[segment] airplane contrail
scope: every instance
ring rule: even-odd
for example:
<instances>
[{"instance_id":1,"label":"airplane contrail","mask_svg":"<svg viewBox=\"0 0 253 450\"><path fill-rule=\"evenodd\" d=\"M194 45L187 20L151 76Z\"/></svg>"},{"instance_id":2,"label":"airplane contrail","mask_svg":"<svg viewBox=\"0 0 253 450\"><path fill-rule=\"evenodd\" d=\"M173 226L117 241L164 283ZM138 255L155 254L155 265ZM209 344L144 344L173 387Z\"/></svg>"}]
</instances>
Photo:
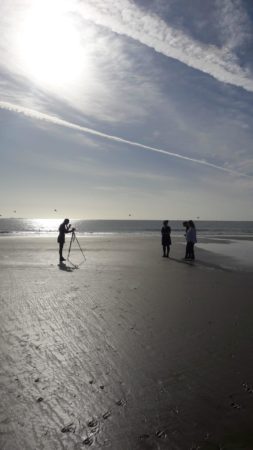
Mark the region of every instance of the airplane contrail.
<instances>
[{"instance_id":1,"label":"airplane contrail","mask_svg":"<svg viewBox=\"0 0 253 450\"><path fill-rule=\"evenodd\" d=\"M253 177L244 173L235 171L231 169L220 166L204 160L200 159L191 158L181 154L150 146L136 142L125 139L117 136L107 134L93 129L78 125L74 123L66 121L58 117L47 114L28 108L11 103L10 102L0 101L0 108L22 114L28 117L47 122L67 128L76 130L110 140L122 143L128 145L148 150L157 153L163 154L171 157L180 159L206 166L232 174L249 178Z\"/></svg>"},{"instance_id":2,"label":"airplane contrail","mask_svg":"<svg viewBox=\"0 0 253 450\"><path fill-rule=\"evenodd\" d=\"M236 56L231 48L205 44L188 35L178 28L170 25L156 14L152 14L137 6L134 2L127 0L121 0L121 2L107 0L103 2L95 0L86 0L85 5L81 2L77 2L76 10L84 20L89 20L112 31L112 32L129 37L151 48L167 57L175 59L192 68L196 69L213 77L219 81L239 87L253 93L253 80L249 69L245 68L238 64ZM239 14L238 5L232 6L234 17ZM250 32L249 20L247 20L247 13L245 12L244 17ZM236 30L230 25L232 32L236 35ZM226 15L226 5L223 13L225 21ZM237 34L241 34L238 28Z\"/></svg>"}]
</instances>

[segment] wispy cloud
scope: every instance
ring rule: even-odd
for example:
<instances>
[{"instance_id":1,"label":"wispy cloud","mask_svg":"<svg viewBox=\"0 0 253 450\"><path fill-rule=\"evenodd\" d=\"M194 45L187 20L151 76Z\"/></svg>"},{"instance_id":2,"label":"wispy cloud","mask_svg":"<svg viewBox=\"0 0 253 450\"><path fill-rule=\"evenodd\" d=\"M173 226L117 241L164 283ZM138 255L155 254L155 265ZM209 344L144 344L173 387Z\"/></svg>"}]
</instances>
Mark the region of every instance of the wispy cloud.
<instances>
[{"instance_id":1,"label":"wispy cloud","mask_svg":"<svg viewBox=\"0 0 253 450\"><path fill-rule=\"evenodd\" d=\"M108 28L118 34L124 35L136 40L143 44L168 57L173 58L193 68L208 74L213 77L222 82L231 84L253 92L253 80L252 75L249 70L243 68L238 64L236 56L227 45L222 48L219 48L213 45L206 45L194 39L178 29L173 28L157 15L149 13L138 7L132 2L128 0L121 0L121 2L114 0L107 0L102 2L97 0L86 0L85 3L78 1L75 7L85 20L89 20L101 26ZM224 13L228 15L227 9Z\"/></svg>"},{"instance_id":2,"label":"wispy cloud","mask_svg":"<svg viewBox=\"0 0 253 450\"><path fill-rule=\"evenodd\" d=\"M252 26L250 20L243 4L241 0L215 0L216 8L216 18L219 25L219 33L223 39L224 45L231 50L236 49L247 42L252 35Z\"/></svg>"},{"instance_id":3,"label":"wispy cloud","mask_svg":"<svg viewBox=\"0 0 253 450\"><path fill-rule=\"evenodd\" d=\"M196 163L201 165L206 166L239 176L250 177L249 175L235 171L225 167L220 166L204 160L200 159L191 158L181 154L172 152L162 149L146 145L116 136L108 134L89 128L78 125L64 120L57 117L46 114L27 108L14 104L7 102L0 101L0 108L22 114L28 117L46 122L67 128L94 135L98 137L102 138L143 149L151 151L157 153L163 154L173 158L177 158L183 160L193 163Z\"/></svg>"}]
</instances>

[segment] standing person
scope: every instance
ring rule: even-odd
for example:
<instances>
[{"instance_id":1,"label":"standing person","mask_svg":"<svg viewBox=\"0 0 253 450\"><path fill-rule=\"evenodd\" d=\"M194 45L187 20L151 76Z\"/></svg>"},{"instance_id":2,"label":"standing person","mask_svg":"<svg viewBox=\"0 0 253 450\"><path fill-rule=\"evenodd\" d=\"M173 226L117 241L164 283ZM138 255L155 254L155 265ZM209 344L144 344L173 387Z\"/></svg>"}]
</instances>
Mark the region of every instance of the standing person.
<instances>
[{"instance_id":1,"label":"standing person","mask_svg":"<svg viewBox=\"0 0 253 450\"><path fill-rule=\"evenodd\" d=\"M163 222L163 226L161 230L162 238L163 256L164 257L169 257L171 241L171 229L168 223L170 221L166 220L164 221Z\"/></svg>"},{"instance_id":2,"label":"standing person","mask_svg":"<svg viewBox=\"0 0 253 450\"><path fill-rule=\"evenodd\" d=\"M186 240L186 244L185 255L184 259L189 259L189 243L187 241L187 232L189 228L189 221L184 221L182 224L184 228L185 226L185 233L184 235Z\"/></svg>"},{"instance_id":3,"label":"standing person","mask_svg":"<svg viewBox=\"0 0 253 450\"><path fill-rule=\"evenodd\" d=\"M195 243L197 243L196 230L194 222L191 219L189 222L189 228L186 233L186 237L188 248L188 250L189 254L188 259L193 260L195 259L194 248Z\"/></svg>"},{"instance_id":4,"label":"standing person","mask_svg":"<svg viewBox=\"0 0 253 450\"><path fill-rule=\"evenodd\" d=\"M63 222L59 227L59 233L57 241L59 244L59 254L60 262L65 261L65 259L62 254L65 241L65 234L75 231L75 228L71 228L71 224L69 224L69 219L66 218Z\"/></svg>"}]
</instances>

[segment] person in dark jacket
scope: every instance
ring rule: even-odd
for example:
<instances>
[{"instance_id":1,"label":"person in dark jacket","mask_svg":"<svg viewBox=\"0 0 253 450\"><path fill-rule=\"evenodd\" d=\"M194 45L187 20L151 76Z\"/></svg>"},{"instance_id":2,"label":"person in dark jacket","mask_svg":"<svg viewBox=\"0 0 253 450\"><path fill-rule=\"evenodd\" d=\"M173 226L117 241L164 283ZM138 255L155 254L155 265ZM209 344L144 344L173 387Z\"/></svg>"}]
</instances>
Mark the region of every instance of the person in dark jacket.
<instances>
[{"instance_id":1,"label":"person in dark jacket","mask_svg":"<svg viewBox=\"0 0 253 450\"><path fill-rule=\"evenodd\" d=\"M162 240L163 253L163 257L169 257L171 241L171 229L169 225L168 224L168 220L164 220L166 221L163 221L163 226L161 230Z\"/></svg>"},{"instance_id":2,"label":"person in dark jacket","mask_svg":"<svg viewBox=\"0 0 253 450\"><path fill-rule=\"evenodd\" d=\"M71 224L69 223L69 219L66 218L63 222L59 227L59 233L57 241L59 244L59 254L60 262L65 261L65 259L62 254L65 241L65 234L74 232L75 230L75 228L71 228Z\"/></svg>"}]
</instances>

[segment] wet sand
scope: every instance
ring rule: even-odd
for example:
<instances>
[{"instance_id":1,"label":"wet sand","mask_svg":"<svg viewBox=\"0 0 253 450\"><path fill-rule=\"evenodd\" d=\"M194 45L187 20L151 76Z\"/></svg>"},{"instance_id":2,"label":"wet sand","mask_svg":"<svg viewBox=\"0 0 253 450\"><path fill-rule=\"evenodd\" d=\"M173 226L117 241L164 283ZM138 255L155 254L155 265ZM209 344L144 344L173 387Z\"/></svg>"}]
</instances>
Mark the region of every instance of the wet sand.
<instances>
[{"instance_id":1,"label":"wet sand","mask_svg":"<svg viewBox=\"0 0 253 450\"><path fill-rule=\"evenodd\" d=\"M182 259L185 247L179 242L173 242L170 259L161 258L160 240L155 237L110 237L81 238L80 242L86 250L86 262L77 269L71 268L69 264L58 266L57 245L54 238L0 238L1 370L0 448L6 450L110 449L115 450L151 450L155 449L186 450L253 450L252 422L253 418L253 365L252 350L253 334L252 319L253 307L252 300L253 282L252 271L239 270L202 250L197 251L197 263L185 263ZM73 249L72 260L77 264L80 260L80 253Z\"/></svg>"}]
</instances>

